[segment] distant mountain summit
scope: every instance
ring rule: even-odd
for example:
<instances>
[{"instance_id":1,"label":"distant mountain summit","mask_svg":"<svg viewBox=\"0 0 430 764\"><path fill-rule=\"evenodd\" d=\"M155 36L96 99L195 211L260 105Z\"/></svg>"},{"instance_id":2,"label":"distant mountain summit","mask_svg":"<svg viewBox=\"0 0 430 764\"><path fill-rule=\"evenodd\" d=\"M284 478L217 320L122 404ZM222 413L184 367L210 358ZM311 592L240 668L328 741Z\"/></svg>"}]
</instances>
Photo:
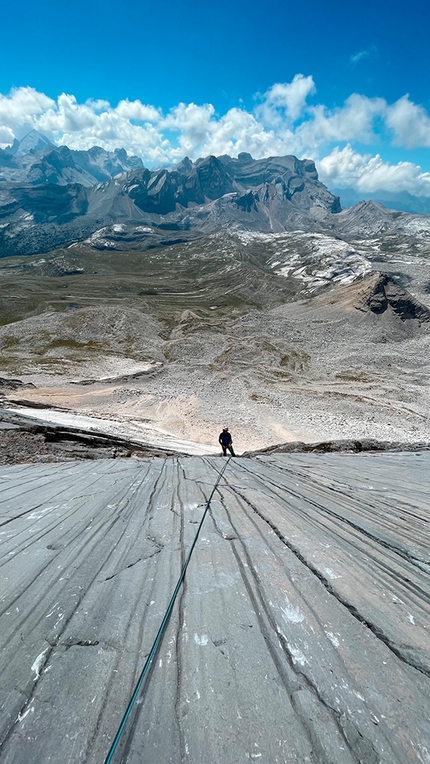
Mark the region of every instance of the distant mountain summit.
<instances>
[{"instance_id":1,"label":"distant mountain summit","mask_svg":"<svg viewBox=\"0 0 430 764\"><path fill-rule=\"evenodd\" d=\"M274 231L290 230L294 227L316 227L319 219L329 213L335 214L341 211L339 200L319 181L314 162L310 160L300 160L293 156L278 157L256 160L248 153L240 153L237 159L224 155L219 157L211 156L199 159L194 163L187 157L169 172L165 170L155 171L144 170L128 174L123 189L136 206L148 217L148 222L160 222L152 217L162 215L165 223L174 224L184 229L197 227L205 231L212 231L219 227L236 224L249 230Z\"/></svg>"},{"instance_id":2,"label":"distant mountain summit","mask_svg":"<svg viewBox=\"0 0 430 764\"><path fill-rule=\"evenodd\" d=\"M387 191L383 189L379 189L370 193L366 192L359 193L355 189L347 187L348 188L332 188L331 191L340 197L341 203L343 207L349 207L355 205L361 201L373 201L382 204L386 207L392 209L411 213L426 214L430 214L430 196L415 196L406 191Z\"/></svg>"},{"instance_id":3,"label":"distant mountain summit","mask_svg":"<svg viewBox=\"0 0 430 764\"><path fill-rule=\"evenodd\" d=\"M46 149L47 147L54 148L54 144L52 144L46 136L35 130L31 130L23 139L19 140L15 139L11 147L5 151L17 157L30 153L40 152Z\"/></svg>"},{"instance_id":4,"label":"distant mountain summit","mask_svg":"<svg viewBox=\"0 0 430 764\"><path fill-rule=\"evenodd\" d=\"M129 156L123 148L115 149L112 153L96 145L88 150L72 150L65 146L55 146L47 137L33 129L21 140L15 140L12 146L0 151L0 183L29 183L33 185L48 183L59 185L67 185L71 183L78 183L88 188L98 183L107 181L119 174L143 167L141 159L135 156Z\"/></svg>"}]
</instances>

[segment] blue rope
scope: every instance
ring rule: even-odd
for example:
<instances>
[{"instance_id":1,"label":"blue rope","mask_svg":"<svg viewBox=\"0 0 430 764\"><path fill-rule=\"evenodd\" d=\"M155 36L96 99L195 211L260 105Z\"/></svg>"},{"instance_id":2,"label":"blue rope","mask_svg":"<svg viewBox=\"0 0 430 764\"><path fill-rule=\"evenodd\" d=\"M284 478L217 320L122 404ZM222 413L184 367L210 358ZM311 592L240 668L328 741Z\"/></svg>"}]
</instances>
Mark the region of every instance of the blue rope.
<instances>
[{"instance_id":1,"label":"blue rope","mask_svg":"<svg viewBox=\"0 0 430 764\"><path fill-rule=\"evenodd\" d=\"M213 488L209 498L206 502L205 509L186 560L184 564L174 591L151 649L136 685L123 717L105 760L104 764L110 764L120 741L121 737L138 695L160 643L176 599L178 593L182 583L195 546L212 499L231 458L230 456L223 467Z\"/></svg>"}]
</instances>

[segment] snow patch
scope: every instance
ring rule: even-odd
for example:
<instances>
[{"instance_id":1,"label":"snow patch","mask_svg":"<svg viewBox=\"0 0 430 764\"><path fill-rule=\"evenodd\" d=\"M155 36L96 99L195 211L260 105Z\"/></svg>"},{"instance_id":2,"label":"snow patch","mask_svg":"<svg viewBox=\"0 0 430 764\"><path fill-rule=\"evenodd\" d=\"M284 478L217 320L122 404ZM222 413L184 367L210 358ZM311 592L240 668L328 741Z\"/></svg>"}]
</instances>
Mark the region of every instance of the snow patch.
<instances>
[{"instance_id":1,"label":"snow patch","mask_svg":"<svg viewBox=\"0 0 430 764\"><path fill-rule=\"evenodd\" d=\"M372 270L372 266L365 254L352 247L348 242L322 234L295 231L270 234L264 234L252 232L240 232L236 234L243 244L248 245L258 241L263 241L267 244L268 250L273 252L267 263L277 274L286 277L291 277L304 283L304 291L310 293L330 284L347 285L364 276Z\"/></svg>"},{"instance_id":2,"label":"snow patch","mask_svg":"<svg viewBox=\"0 0 430 764\"><path fill-rule=\"evenodd\" d=\"M288 649L291 655L293 662L294 663L298 663L303 666L308 662L306 658L301 650L295 646L288 644Z\"/></svg>"},{"instance_id":3,"label":"snow patch","mask_svg":"<svg viewBox=\"0 0 430 764\"><path fill-rule=\"evenodd\" d=\"M331 632L326 632L326 635L330 641L335 647L339 647L340 646L340 642L336 635Z\"/></svg>"},{"instance_id":4,"label":"snow patch","mask_svg":"<svg viewBox=\"0 0 430 764\"><path fill-rule=\"evenodd\" d=\"M299 623L304 620L304 616L299 609L290 602L286 596L286 606L280 608L283 615L284 620L295 623Z\"/></svg>"},{"instance_id":5,"label":"snow patch","mask_svg":"<svg viewBox=\"0 0 430 764\"><path fill-rule=\"evenodd\" d=\"M337 574L330 568L323 568L323 572L332 580L341 578L343 576L341 576Z\"/></svg>"},{"instance_id":6,"label":"snow patch","mask_svg":"<svg viewBox=\"0 0 430 764\"><path fill-rule=\"evenodd\" d=\"M48 646L44 651L37 656L31 667L31 670L36 673L35 674L34 681L40 677L40 670L43 664L45 654L48 652L49 648Z\"/></svg>"},{"instance_id":7,"label":"snow patch","mask_svg":"<svg viewBox=\"0 0 430 764\"><path fill-rule=\"evenodd\" d=\"M201 646L206 646L208 643L209 639L207 635L203 634L201 636L196 633L194 635L194 639L195 643Z\"/></svg>"}]
</instances>

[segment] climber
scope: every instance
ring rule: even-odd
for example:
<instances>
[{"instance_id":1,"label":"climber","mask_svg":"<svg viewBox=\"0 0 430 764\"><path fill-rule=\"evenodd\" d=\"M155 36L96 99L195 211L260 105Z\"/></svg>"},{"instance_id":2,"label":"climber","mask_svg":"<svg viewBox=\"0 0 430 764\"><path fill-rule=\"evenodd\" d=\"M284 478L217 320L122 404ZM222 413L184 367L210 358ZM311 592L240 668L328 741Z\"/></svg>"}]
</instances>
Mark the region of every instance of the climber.
<instances>
[{"instance_id":1,"label":"climber","mask_svg":"<svg viewBox=\"0 0 430 764\"><path fill-rule=\"evenodd\" d=\"M226 457L227 448L231 455L235 456L233 445L232 437L228 429L228 427L224 427L222 431L219 436L219 442L221 445L223 453L222 455Z\"/></svg>"}]
</instances>

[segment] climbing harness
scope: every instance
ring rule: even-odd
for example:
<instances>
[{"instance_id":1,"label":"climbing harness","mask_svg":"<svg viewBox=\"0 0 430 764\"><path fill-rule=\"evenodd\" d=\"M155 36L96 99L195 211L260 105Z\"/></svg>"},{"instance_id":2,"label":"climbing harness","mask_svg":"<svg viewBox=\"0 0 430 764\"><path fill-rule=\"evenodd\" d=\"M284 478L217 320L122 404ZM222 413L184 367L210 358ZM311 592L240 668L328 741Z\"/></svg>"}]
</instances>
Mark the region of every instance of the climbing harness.
<instances>
[{"instance_id":1,"label":"climbing harness","mask_svg":"<svg viewBox=\"0 0 430 764\"><path fill-rule=\"evenodd\" d=\"M125 727L148 671L155 656L163 635L176 599L178 593L181 586L195 546L197 542L201 529L215 492L230 461L230 456L219 473L217 480L205 504L205 508L199 525L189 552L182 569L177 583L157 634L136 685L123 717L105 760L103 764L111 764Z\"/></svg>"}]
</instances>

